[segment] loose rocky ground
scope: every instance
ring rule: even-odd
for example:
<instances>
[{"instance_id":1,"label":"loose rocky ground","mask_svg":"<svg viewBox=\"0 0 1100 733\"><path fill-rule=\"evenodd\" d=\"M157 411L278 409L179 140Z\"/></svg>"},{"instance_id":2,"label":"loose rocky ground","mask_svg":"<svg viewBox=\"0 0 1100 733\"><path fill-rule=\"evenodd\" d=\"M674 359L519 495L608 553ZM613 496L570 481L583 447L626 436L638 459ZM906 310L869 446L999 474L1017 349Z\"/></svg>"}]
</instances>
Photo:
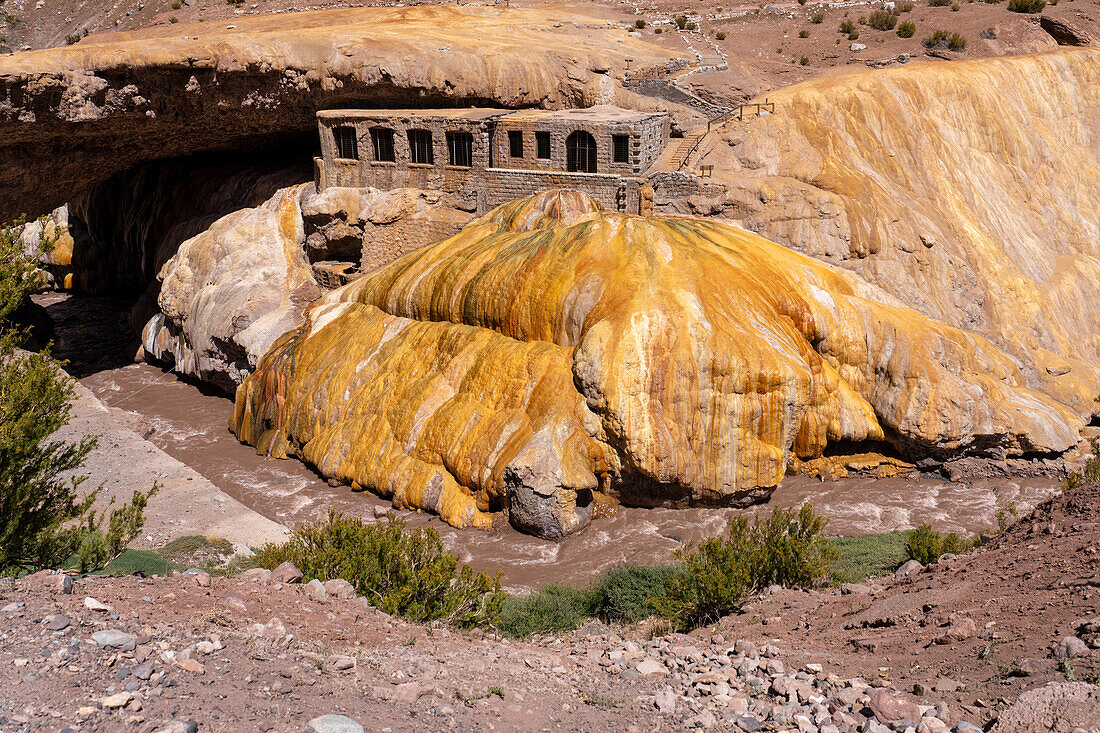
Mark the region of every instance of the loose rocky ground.
<instances>
[{"instance_id":1,"label":"loose rocky ground","mask_svg":"<svg viewBox=\"0 0 1100 733\"><path fill-rule=\"evenodd\" d=\"M293 573L256 570L224 579L194 571L166 578L90 578L77 580L67 594L60 576L44 573L0 585L0 730L102 731L218 730L348 730L324 715L346 715L370 730L775 730L835 732L976 733L975 724L997 731L1100 731L1100 691L1092 685L1100 674L1100 484L1057 499L974 554L872 584L819 593L771 592L720 624L686 635L657 633L655 628L608 627L596 621L569 635L517 642L409 624L375 610L341 581L297 585ZM1018 706L1009 706L1021 692L1039 687Z\"/></svg>"}]
</instances>

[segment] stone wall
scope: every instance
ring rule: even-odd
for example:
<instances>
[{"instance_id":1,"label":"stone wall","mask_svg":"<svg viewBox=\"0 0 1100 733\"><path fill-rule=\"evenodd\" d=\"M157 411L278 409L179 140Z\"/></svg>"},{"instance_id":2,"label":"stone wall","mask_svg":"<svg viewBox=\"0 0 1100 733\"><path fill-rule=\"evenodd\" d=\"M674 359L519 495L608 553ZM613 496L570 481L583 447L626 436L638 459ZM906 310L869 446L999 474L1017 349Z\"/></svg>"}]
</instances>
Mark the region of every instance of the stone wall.
<instances>
[{"instance_id":1,"label":"stone wall","mask_svg":"<svg viewBox=\"0 0 1100 733\"><path fill-rule=\"evenodd\" d=\"M499 169L490 169L486 174L486 204L491 208L547 189L556 188L583 192L599 202L605 209L637 214L640 210L640 187L642 179L626 177L613 174L601 174Z\"/></svg>"},{"instance_id":2,"label":"stone wall","mask_svg":"<svg viewBox=\"0 0 1100 733\"><path fill-rule=\"evenodd\" d=\"M659 156L669 135L669 117L663 113L629 121L584 119L574 122L536 113L521 113L503 118L497 124L495 139L495 166L499 168L532 170L567 171L566 139L573 131L584 130L592 135L597 145L597 172L625 175L640 175L650 167ZM614 162L612 137L616 135L627 135L630 140L629 162ZM550 158L537 158L537 132L550 133ZM522 132L523 140L523 157L511 157L509 132Z\"/></svg>"}]
</instances>

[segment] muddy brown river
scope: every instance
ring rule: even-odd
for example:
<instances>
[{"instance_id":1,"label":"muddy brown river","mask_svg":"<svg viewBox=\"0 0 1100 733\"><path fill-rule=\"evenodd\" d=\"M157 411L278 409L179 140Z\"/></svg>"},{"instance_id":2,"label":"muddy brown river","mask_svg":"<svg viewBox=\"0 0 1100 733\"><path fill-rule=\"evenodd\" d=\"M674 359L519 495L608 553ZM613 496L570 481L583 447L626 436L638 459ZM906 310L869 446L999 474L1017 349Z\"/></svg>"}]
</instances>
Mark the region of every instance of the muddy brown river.
<instances>
[{"instance_id":1,"label":"muddy brown river","mask_svg":"<svg viewBox=\"0 0 1100 733\"><path fill-rule=\"evenodd\" d=\"M68 298L54 294L35 298L48 309L56 327L57 353L70 359L72 372L106 404L141 414L155 431L148 438L167 453L196 470L228 494L264 516L291 526L323 516L332 508L372 517L374 507L389 504L368 493L357 493L344 486L333 487L298 460L273 460L258 456L253 448L240 444L226 426L233 402L150 364L124 364L125 338L108 336L120 320L121 304L101 299ZM706 508L677 509L621 507L615 515L594 520L583 532L557 543L537 539L504 527L493 531L455 530L431 515L404 512L410 523L434 526L464 561L489 571L503 571L505 585L513 589L536 587L550 581L583 581L619 563L663 563L684 543L717 534L739 510ZM849 535L905 529L927 522L942 531L972 532L994 526L998 502L1011 500L1024 509L1057 491L1059 481L1042 477L981 479L970 482L952 482L938 476L919 474L912 477L885 478L851 477L828 482L799 476L786 478L766 506L793 506L809 500L829 521L828 534Z\"/></svg>"}]
</instances>

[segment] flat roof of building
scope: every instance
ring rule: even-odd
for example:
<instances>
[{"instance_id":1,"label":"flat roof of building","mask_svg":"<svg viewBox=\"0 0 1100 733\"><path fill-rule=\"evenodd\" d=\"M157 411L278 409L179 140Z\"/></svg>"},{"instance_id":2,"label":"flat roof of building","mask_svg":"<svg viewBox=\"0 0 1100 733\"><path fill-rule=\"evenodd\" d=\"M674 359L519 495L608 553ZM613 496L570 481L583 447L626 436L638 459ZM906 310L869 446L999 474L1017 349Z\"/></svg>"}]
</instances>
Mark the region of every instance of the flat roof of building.
<instances>
[{"instance_id":1,"label":"flat roof of building","mask_svg":"<svg viewBox=\"0 0 1100 733\"><path fill-rule=\"evenodd\" d=\"M507 120L524 121L536 121L541 120L561 122L616 122L631 123L665 115L665 112L644 112L626 109L610 105L601 105L586 108L554 110L528 109L517 111L508 115Z\"/></svg>"},{"instance_id":2,"label":"flat roof of building","mask_svg":"<svg viewBox=\"0 0 1100 733\"><path fill-rule=\"evenodd\" d=\"M569 123L597 122L602 123L631 123L667 115L663 112L644 112L625 109L610 105L602 105L587 108L555 110L527 109L517 111L495 108L433 108L411 109L338 109L318 111L318 119L343 119L352 118L374 120L404 118L434 118L478 121L500 118L522 122L545 121Z\"/></svg>"},{"instance_id":3,"label":"flat roof of building","mask_svg":"<svg viewBox=\"0 0 1100 733\"><path fill-rule=\"evenodd\" d=\"M512 110L491 108L423 108L421 109L338 109L318 111L317 116L321 119L339 119L354 118L367 119L426 118L460 119L477 121L495 118L508 114Z\"/></svg>"}]
</instances>

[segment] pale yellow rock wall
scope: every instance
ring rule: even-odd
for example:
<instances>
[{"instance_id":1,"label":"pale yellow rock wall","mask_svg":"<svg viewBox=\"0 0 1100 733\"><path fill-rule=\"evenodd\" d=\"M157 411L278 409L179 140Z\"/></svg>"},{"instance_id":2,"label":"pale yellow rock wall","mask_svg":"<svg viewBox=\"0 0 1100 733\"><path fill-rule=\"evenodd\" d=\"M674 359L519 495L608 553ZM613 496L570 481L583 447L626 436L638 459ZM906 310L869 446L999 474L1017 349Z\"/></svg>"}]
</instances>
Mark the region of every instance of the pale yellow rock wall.
<instances>
[{"instance_id":1,"label":"pale yellow rock wall","mask_svg":"<svg viewBox=\"0 0 1100 733\"><path fill-rule=\"evenodd\" d=\"M698 163L715 165L714 175L732 189L717 208L773 240L849 268L924 314L987 337L1019 361L1028 384L1068 404L1084 416L1100 410L1092 399L1100 390L1100 312L1095 295L1100 270L1100 49L1064 49L1030 56L908 66L816 80L767 94L776 104L776 115L732 124L706 139Z\"/></svg>"}]
</instances>

